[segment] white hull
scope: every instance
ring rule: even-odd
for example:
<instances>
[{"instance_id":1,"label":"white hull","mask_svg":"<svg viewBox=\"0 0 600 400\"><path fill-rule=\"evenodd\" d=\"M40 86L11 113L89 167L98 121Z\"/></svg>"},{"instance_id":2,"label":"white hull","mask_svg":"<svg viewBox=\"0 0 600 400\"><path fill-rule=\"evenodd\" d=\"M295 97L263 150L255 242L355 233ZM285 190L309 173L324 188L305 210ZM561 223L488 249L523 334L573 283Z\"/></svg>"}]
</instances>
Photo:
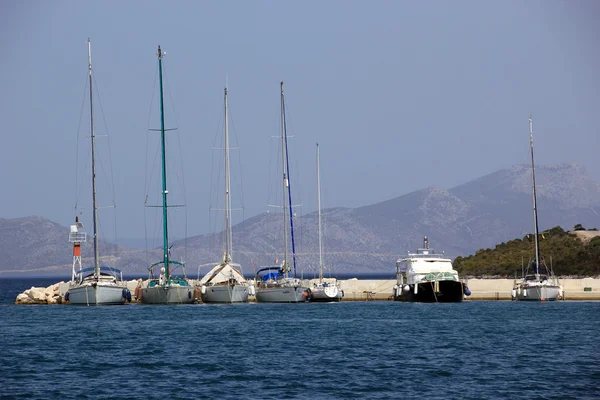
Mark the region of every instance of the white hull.
<instances>
[{"instance_id":1,"label":"white hull","mask_svg":"<svg viewBox=\"0 0 600 400\"><path fill-rule=\"evenodd\" d=\"M517 285L513 292L515 300L526 301L553 301L559 299L561 296L562 289L561 289L560 285L556 285L550 284L546 285L540 284L542 285Z\"/></svg>"},{"instance_id":2,"label":"white hull","mask_svg":"<svg viewBox=\"0 0 600 400\"><path fill-rule=\"evenodd\" d=\"M343 291L336 286L330 286L326 287L316 287L310 289L309 301L314 302L337 302L342 300L343 295Z\"/></svg>"},{"instance_id":3,"label":"white hull","mask_svg":"<svg viewBox=\"0 0 600 400\"><path fill-rule=\"evenodd\" d=\"M69 289L69 303L75 305L115 305L124 304L126 300L123 294L124 287L115 285L103 285L100 283L95 285L87 283L83 285L71 286Z\"/></svg>"},{"instance_id":4,"label":"white hull","mask_svg":"<svg viewBox=\"0 0 600 400\"><path fill-rule=\"evenodd\" d=\"M189 304L194 302L194 288L191 286L164 286L156 285L158 286L142 288L142 303L147 304Z\"/></svg>"},{"instance_id":5,"label":"white hull","mask_svg":"<svg viewBox=\"0 0 600 400\"><path fill-rule=\"evenodd\" d=\"M201 289L201 298L203 303L244 303L248 302L249 289L247 285L223 286L216 285L214 286L206 286Z\"/></svg>"},{"instance_id":6,"label":"white hull","mask_svg":"<svg viewBox=\"0 0 600 400\"><path fill-rule=\"evenodd\" d=\"M273 303L295 303L304 302L307 300L306 295L306 288L300 287L270 287L260 288L256 287L256 302Z\"/></svg>"}]
</instances>

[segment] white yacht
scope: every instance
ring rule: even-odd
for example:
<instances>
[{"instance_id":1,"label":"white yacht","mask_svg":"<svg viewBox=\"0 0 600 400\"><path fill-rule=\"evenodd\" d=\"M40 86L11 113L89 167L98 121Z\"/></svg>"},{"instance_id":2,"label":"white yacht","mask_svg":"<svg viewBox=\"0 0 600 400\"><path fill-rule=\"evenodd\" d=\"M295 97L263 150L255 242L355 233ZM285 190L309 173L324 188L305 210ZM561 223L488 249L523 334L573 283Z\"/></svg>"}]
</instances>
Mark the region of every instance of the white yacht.
<instances>
[{"instance_id":1,"label":"white yacht","mask_svg":"<svg viewBox=\"0 0 600 400\"><path fill-rule=\"evenodd\" d=\"M395 301L420 302L462 302L464 297L470 295L470 290L459 278L457 271L453 269L451 260L442 254L436 254L435 250L430 248L428 238L424 236L424 243L423 248L418 249L416 253L408 253L408 257L400 259L396 262L397 269L396 273L397 283L393 289L393 296Z\"/></svg>"}]
</instances>

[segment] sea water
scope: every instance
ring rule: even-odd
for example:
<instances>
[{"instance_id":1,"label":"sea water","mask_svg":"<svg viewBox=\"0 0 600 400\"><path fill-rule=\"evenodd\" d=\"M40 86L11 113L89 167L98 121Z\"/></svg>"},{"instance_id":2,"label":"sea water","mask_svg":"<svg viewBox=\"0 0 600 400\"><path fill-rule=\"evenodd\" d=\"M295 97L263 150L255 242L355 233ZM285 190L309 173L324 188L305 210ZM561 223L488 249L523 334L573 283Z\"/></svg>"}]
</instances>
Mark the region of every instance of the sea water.
<instances>
[{"instance_id":1,"label":"sea water","mask_svg":"<svg viewBox=\"0 0 600 400\"><path fill-rule=\"evenodd\" d=\"M48 286L58 280L1 279L0 287L0 398L56 399L79 398L109 399L120 398L178 399L211 398L323 398L538 399L600 399L600 302L550 302L468 301L461 304L418 304L391 302L349 302L322 304L269 304L153 306L137 304L101 307L54 305L13 305L16 295L32 286Z\"/></svg>"}]
</instances>

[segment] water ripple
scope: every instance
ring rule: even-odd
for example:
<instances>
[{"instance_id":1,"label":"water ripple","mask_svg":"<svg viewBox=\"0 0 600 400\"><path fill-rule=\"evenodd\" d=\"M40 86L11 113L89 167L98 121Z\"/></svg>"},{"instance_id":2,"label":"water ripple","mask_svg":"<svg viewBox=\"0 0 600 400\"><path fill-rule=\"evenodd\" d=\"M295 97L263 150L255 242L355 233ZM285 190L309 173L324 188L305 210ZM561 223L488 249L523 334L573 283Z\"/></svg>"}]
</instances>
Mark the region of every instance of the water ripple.
<instances>
[{"instance_id":1,"label":"water ripple","mask_svg":"<svg viewBox=\"0 0 600 400\"><path fill-rule=\"evenodd\" d=\"M600 323L597 318L600 302L523 303L501 302L469 302L461 304L407 304L388 302L356 302L335 304L253 304L233 306L189 305L176 307L133 305L114 307L0 306L0 398L108 398L140 397L152 399L227 398L293 399L310 397L319 399L408 397L413 398L501 399L510 398L553 399L592 399L600 393L600 358L596 338Z\"/></svg>"}]
</instances>

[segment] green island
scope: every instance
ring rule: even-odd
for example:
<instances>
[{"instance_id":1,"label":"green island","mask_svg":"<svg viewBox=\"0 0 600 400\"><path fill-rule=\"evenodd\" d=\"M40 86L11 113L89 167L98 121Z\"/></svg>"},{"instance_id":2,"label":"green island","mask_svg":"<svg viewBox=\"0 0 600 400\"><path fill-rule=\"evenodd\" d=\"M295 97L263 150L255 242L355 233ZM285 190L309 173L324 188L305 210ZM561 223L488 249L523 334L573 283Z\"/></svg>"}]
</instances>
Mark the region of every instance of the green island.
<instances>
[{"instance_id":1,"label":"green island","mask_svg":"<svg viewBox=\"0 0 600 400\"><path fill-rule=\"evenodd\" d=\"M576 224L573 231L567 232L559 226L539 233L540 253L547 265L552 267L555 275L565 277L594 277L600 275L600 233L596 228L587 230L580 224ZM455 269L463 276L481 277L486 276L513 278L521 275L521 266L530 263L534 254L534 239L533 234L529 234L520 239L516 239L499 244L493 249L480 249L475 254L465 257L457 257L453 263Z\"/></svg>"}]
</instances>

